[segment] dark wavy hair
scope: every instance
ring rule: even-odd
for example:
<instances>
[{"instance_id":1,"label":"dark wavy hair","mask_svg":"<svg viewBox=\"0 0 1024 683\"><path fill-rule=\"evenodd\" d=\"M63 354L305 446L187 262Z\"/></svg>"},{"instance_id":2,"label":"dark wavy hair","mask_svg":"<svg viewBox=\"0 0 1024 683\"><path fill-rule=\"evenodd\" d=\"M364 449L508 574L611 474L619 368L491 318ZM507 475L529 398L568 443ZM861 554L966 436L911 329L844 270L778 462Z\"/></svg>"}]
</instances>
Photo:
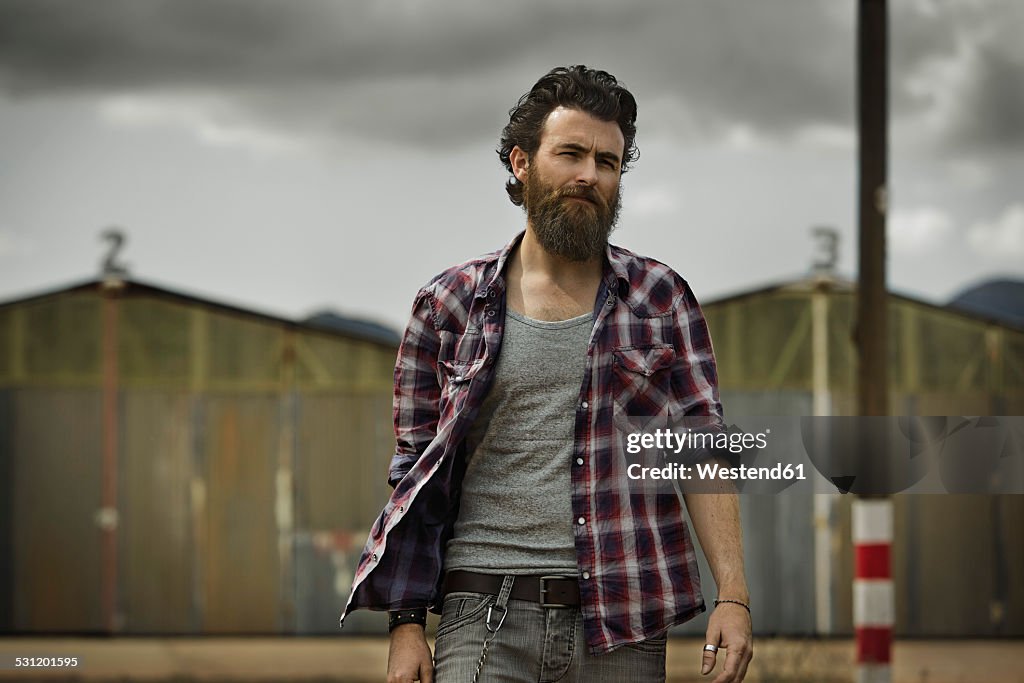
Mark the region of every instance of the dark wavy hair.
<instances>
[{"instance_id":1,"label":"dark wavy hair","mask_svg":"<svg viewBox=\"0 0 1024 683\"><path fill-rule=\"evenodd\" d=\"M639 151L635 143L637 106L633 96L612 74L580 65L558 67L545 74L518 102L509 112L510 120L503 130L497 152L502 163L511 175L513 171L509 155L516 145L531 156L538 148L544 124L549 114L559 106L579 110L601 120L617 122L625 140L621 172L626 173L629 164L639 158ZM506 184L506 190L513 204L519 206L523 204L524 185L513 175Z\"/></svg>"}]
</instances>

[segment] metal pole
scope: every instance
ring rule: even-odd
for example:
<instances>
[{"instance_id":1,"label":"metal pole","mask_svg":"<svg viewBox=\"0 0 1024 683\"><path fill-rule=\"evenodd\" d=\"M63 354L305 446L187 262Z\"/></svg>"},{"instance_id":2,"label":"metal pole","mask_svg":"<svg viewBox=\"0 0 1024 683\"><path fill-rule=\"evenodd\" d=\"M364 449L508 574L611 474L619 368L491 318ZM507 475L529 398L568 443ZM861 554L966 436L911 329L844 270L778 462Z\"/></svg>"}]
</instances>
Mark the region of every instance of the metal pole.
<instances>
[{"instance_id":1,"label":"metal pole","mask_svg":"<svg viewBox=\"0 0 1024 683\"><path fill-rule=\"evenodd\" d=\"M885 270L886 260L886 216L888 205L887 174L887 111L888 107L887 68L887 0L860 0L858 23L858 80L859 185L859 273L855 338L858 354L858 414L865 416L884 416L888 414L888 396L887 311Z\"/></svg>"},{"instance_id":2,"label":"metal pole","mask_svg":"<svg viewBox=\"0 0 1024 683\"><path fill-rule=\"evenodd\" d=\"M121 624L121 616L118 607L118 531L119 525L118 490L119 410L119 360L118 356L119 296L125 283L117 277L106 277L102 284L102 370L103 378L102 401L102 471L101 506L96 515L96 522L101 532L101 561L102 571L101 600L104 629L110 633L119 632Z\"/></svg>"},{"instance_id":3,"label":"metal pole","mask_svg":"<svg viewBox=\"0 0 1024 683\"><path fill-rule=\"evenodd\" d=\"M819 635L833 634L833 606L835 566L833 560L833 544L835 529L835 497L823 488L813 496L815 579L815 612L816 630ZM832 411L829 377L828 331L829 327L829 299L831 295L831 277L820 275L810 298L812 321L812 396L813 414L817 417L830 416Z\"/></svg>"},{"instance_id":4,"label":"metal pole","mask_svg":"<svg viewBox=\"0 0 1024 683\"><path fill-rule=\"evenodd\" d=\"M295 561L296 542L294 512L295 508L295 490L294 473L296 461L296 441L298 429L298 394L295 383L296 357L296 332L289 328L283 334L280 383L278 400L280 429L275 482L275 516L278 533L278 544L280 575L279 633L295 633L297 624L297 600Z\"/></svg>"},{"instance_id":5,"label":"metal pole","mask_svg":"<svg viewBox=\"0 0 1024 683\"><path fill-rule=\"evenodd\" d=\"M888 416L888 349L885 233L888 204L887 173L888 77L887 0L859 0L857 31L857 77L859 156L859 276L857 296L855 338L857 351L858 411L862 417ZM853 533L856 550L854 589L854 622L857 644L857 683L888 683L891 679L891 654L894 595L891 577L890 549L893 536L892 501L888 497L856 499L853 505ZM884 472L864 472L868 480L874 482L884 481Z\"/></svg>"}]
</instances>

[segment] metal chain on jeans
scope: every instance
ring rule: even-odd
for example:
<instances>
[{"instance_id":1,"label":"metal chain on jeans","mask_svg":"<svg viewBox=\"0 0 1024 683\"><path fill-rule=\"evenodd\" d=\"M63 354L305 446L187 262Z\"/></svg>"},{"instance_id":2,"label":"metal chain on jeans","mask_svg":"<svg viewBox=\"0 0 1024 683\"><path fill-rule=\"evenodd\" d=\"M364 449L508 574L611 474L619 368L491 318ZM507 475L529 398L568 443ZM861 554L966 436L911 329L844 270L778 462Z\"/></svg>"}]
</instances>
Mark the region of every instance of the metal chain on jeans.
<instances>
[{"instance_id":1,"label":"metal chain on jeans","mask_svg":"<svg viewBox=\"0 0 1024 683\"><path fill-rule=\"evenodd\" d=\"M503 624L508 611L507 601L513 585L515 577L511 575L505 575L498 597L494 605L488 608L485 625L488 635L484 638L482 650L473 679L473 683L478 683L482 669L487 658L489 645ZM500 618L496 626L491 625L492 616L495 610L500 611Z\"/></svg>"}]
</instances>

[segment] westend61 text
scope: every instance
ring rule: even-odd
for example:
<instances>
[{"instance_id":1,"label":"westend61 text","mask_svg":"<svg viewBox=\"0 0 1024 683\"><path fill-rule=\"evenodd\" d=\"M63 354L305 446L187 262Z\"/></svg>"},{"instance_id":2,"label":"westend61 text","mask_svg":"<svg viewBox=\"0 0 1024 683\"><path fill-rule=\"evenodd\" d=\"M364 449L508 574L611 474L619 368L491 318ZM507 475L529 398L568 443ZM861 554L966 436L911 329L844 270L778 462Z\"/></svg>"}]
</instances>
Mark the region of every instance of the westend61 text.
<instances>
[{"instance_id":1,"label":"westend61 text","mask_svg":"<svg viewBox=\"0 0 1024 683\"><path fill-rule=\"evenodd\" d=\"M804 464L795 465L779 463L770 467L751 467L744 465L733 467L724 467L716 463L699 463L693 466L671 464L660 467L645 467L635 463L627 467L627 476L631 479L694 480L694 478L705 481L716 480L805 480Z\"/></svg>"}]
</instances>

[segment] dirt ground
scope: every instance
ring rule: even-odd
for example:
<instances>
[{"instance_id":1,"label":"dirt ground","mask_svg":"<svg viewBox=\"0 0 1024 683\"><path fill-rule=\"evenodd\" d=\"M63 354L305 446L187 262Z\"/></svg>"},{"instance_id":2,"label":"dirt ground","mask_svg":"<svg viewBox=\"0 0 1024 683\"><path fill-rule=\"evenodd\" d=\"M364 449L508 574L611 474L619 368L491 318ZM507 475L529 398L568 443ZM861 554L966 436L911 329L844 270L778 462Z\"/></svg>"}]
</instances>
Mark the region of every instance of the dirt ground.
<instances>
[{"instance_id":1,"label":"dirt ground","mask_svg":"<svg viewBox=\"0 0 1024 683\"><path fill-rule=\"evenodd\" d=\"M15 656L80 656L82 665L76 670L0 670L0 681L44 680L112 683L126 681L181 683L192 681L208 683L297 681L327 683L378 683L384 680L388 644L385 638L336 637L332 638L51 638L0 637L0 663L6 668ZM893 683L1024 683L1024 640L926 640L898 641L894 647ZM755 657L746 680L752 683L823 683L855 681L854 644L848 639L806 640L760 638L755 643ZM699 675L701 640L672 638L668 649L668 681L675 683L711 680Z\"/></svg>"}]
</instances>

